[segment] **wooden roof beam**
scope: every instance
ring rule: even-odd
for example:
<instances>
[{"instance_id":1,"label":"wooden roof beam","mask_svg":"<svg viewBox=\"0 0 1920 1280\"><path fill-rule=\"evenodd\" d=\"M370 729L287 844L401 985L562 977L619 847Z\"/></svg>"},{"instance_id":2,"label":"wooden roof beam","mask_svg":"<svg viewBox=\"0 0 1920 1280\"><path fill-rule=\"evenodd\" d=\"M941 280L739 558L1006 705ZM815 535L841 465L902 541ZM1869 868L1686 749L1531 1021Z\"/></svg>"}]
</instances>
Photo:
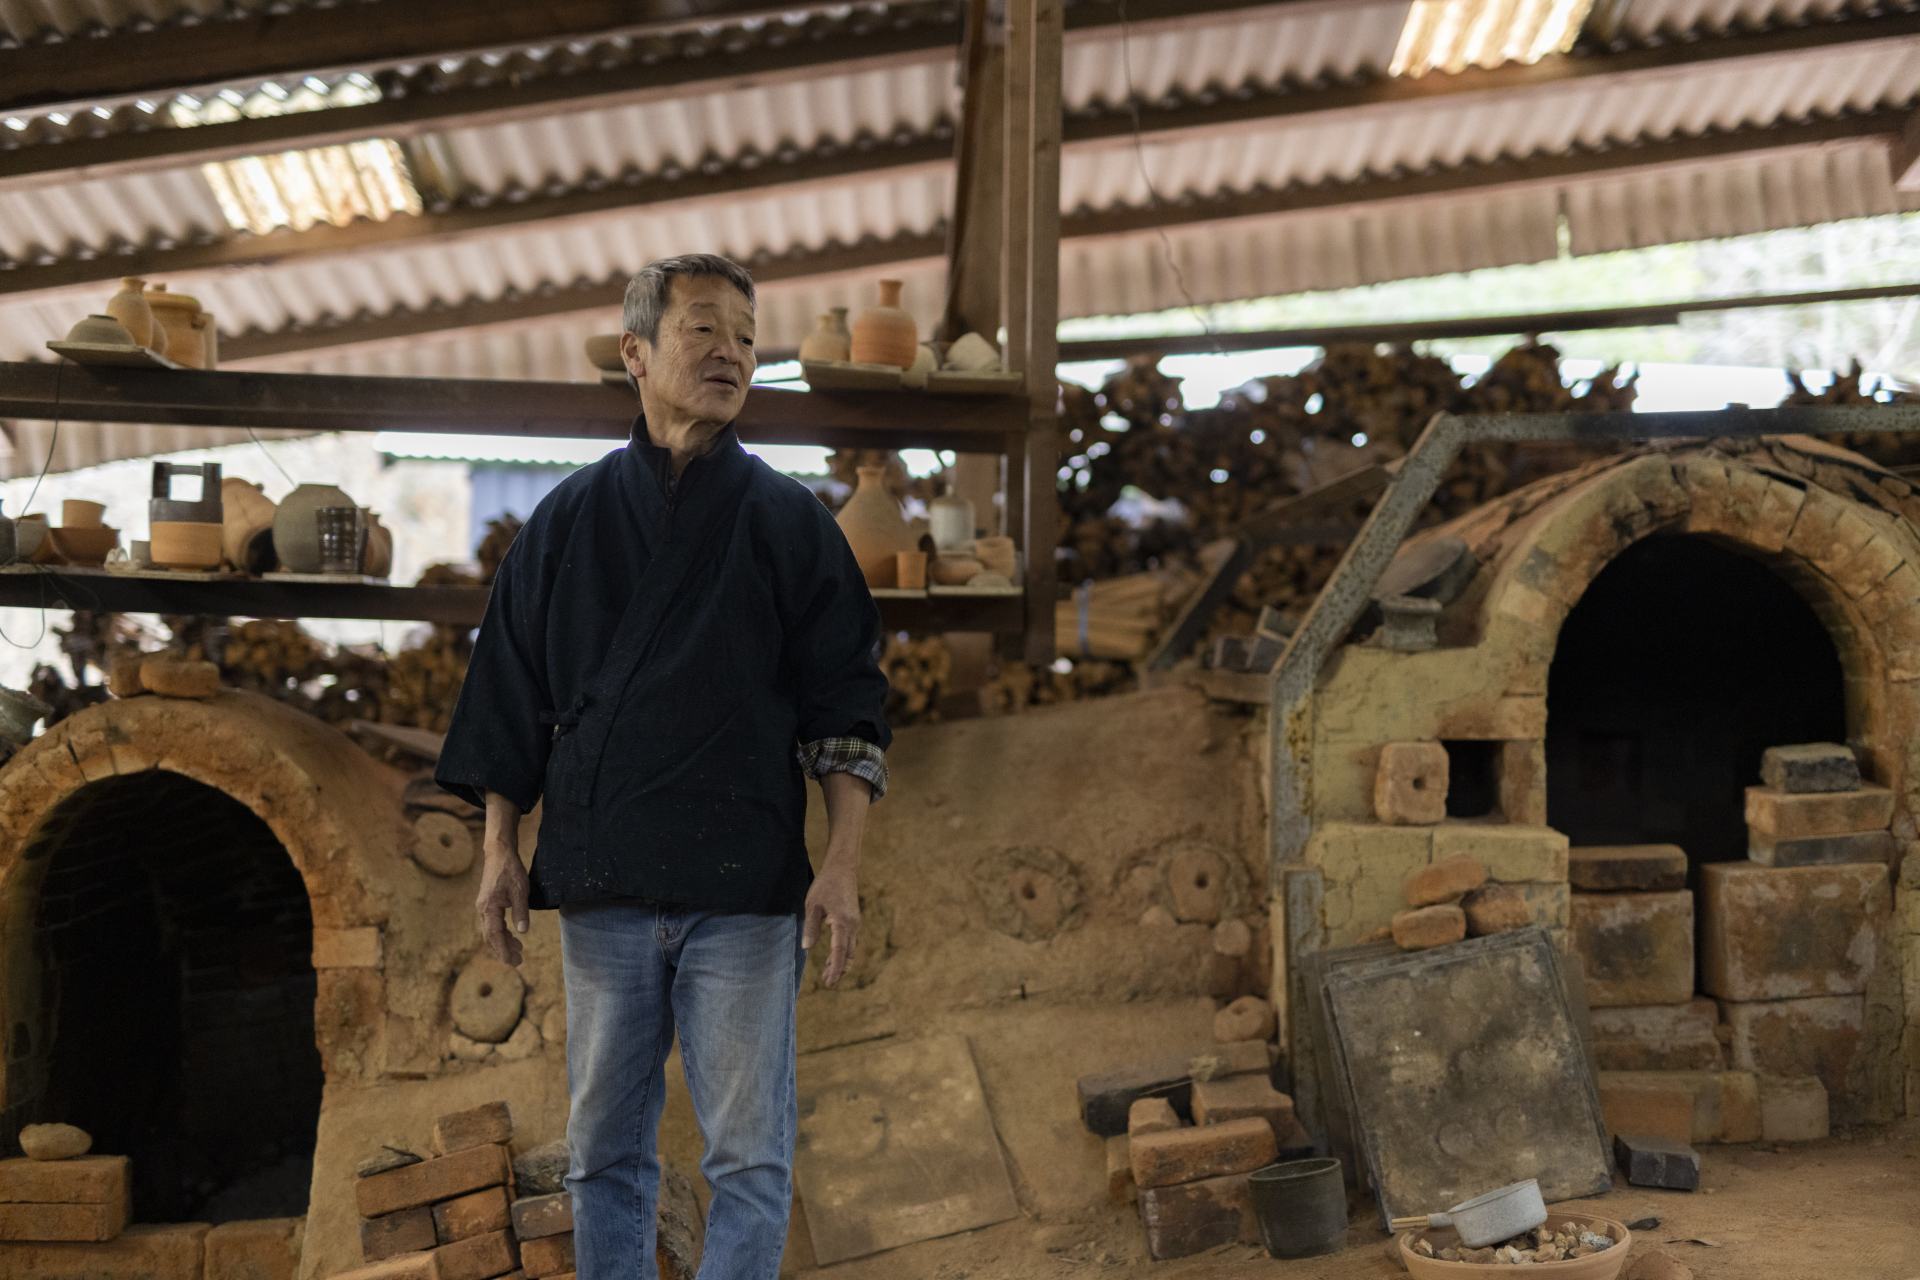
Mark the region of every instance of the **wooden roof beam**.
<instances>
[{"instance_id":1,"label":"wooden roof beam","mask_svg":"<svg viewBox=\"0 0 1920 1280\"><path fill-rule=\"evenodd\" d=\"M909 8L869 29L838 25L802 26L781 41L719 58L703 53L596 70L501 78L501 82L404 92L405 79L395 79L391 95L371 104L181 129L164 127L0 148L0 188L109 177L375 136L406 138L435 130L506 123L562 111L597 110L701 93L952 58L962 37L959 13L928 18ZM1603 83L1614 77L1684 71L1701 65L1787 56L1836 47L1858 48L1920 36L1920 12L1830 18L1780 30L1552 57L1535 64L1408 79L1376 78L1288 92L1223 93L1211 104L1213 128L1271 116L1283 96L1290 116L1349 111L1551 85ZM1295 11L1315 0L1136 0L1125 9L1134 31L1244 18L1283 4ZM1066 8L1069 39L1109 36L1118 24L1118 6L1110 0L1080 0ZM1107 139L1123 139L1126 133L1110 127Z\"/></svg>"},{"instance_id":2,"label":"wooden roof beam","mask_svg":"<svg viewBox=\"0 0 1920 1280\"><path fill-rule=\"evenodd\" d=\"M1897 139L1893 142L1890 157L1894 190L1901 192L1920 192L1920 109L1916 109L1906 122Z\"/></svg>"}]
</instances>

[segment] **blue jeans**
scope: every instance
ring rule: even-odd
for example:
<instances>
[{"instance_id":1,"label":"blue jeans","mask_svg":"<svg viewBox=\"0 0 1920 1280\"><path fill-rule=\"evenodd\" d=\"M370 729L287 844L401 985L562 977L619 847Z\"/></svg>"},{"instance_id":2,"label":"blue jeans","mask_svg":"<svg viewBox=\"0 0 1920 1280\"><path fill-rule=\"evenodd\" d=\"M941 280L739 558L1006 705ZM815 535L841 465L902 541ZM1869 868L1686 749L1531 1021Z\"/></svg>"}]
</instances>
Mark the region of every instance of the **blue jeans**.
<instances>
[{"instance_id":1,"label":"blue jeans","mask_svg":"<svg viewBox=\"0 0 1920 1280\"><path fill-rule=\"evenodd\" d=\"M699 1274L700 1280L775 1280L781 1262L792 1198L791 1166L796 1130L795 1006L804 961L798 917L717 913L611 901L560 910L568 1032L567 1059L571 1106L567 1134L578 1280L654 1280L659 1166L655 1141L665 1095L664 1066L677 1027L687 1082L705 1147L700 1169L713 1189Z\"/></svg>"}]
</instances>

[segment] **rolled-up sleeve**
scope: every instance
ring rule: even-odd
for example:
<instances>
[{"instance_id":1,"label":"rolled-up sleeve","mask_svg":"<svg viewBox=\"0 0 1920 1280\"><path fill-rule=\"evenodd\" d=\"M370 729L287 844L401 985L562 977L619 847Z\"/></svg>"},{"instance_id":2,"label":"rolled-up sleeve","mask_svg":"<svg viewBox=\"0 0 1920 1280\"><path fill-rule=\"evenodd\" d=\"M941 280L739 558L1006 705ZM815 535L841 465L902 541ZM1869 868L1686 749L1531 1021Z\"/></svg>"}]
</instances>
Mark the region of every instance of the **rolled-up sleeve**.
<instances>
[{"instance_id":1,"label":"rolled-up sleeve","mask_svg":"<svg viewBox=\"0 0 1920 1280\"><path fill-rule=\"evenodd\" d=\"M545 521L528 521L501 562L434 775L440 786L476 805L484 806L486 793L502 794L524 812L531 810L540 798L553 731L541 718L542 708L549 706L543 657L546 579L540 547Z\"/></svg>"},{"instance_id":2,"label":"rolled-up sleeve","mask_svg":"<svg viewBox=\"0 0 1920 1280\"><path fill-rule=\"evenodd\" d=\"M798 745L797 756L803 771L810 777L818 780L833 772L845 772L868 782L872 791L872 799L876 802L885 795L889 778L885 752L880 748L860 738L831 738Z\"/></svg>"}]
</instances>

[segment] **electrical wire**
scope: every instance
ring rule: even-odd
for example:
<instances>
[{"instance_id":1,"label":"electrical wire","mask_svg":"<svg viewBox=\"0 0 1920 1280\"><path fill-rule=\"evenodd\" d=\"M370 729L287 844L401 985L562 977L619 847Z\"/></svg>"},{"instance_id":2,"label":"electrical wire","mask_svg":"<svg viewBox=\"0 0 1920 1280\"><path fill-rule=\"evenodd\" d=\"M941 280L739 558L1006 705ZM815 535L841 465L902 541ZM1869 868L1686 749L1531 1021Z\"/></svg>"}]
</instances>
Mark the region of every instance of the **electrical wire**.
<instances>
[{"instance_id":1,"label":"electrical wire","mask_svg":"<svg viewBox=\"0 0 1920 1280\"><path fill-rule=\"evenodd\" d=\"M54 374L52 423L45 457L21 509L23 514L30 508L51 468L56 452L61 423L61 386L64 370L69 361L63 356L55 365ZM46 571L38 566L31 566L41 581L41 601L37 608L40 631L32 643L22 644L15 640L0 626L0 640L15 649L30 650L37 648L45 639L48 630L46 592ZM18 554L17 527L20 522L16 517L16 559ZM43 538L51 536L50 529L42 534Z\"/></svg>"}]
</instances>

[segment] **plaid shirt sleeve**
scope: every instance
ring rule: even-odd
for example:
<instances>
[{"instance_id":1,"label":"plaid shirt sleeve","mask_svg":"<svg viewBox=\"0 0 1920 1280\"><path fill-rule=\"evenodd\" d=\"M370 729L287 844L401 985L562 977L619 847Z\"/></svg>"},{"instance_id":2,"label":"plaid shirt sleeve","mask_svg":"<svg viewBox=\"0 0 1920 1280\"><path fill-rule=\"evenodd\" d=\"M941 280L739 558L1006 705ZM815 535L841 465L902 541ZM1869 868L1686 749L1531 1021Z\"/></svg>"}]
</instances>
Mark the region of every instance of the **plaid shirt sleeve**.
<instances>
[{"instance_id":1,"label":"plaid shirt sleeve","mask_svg":"<svg viewBox=\"0 0 1920 1280\"><path fill-rule=\"evenodd\" d=\"M798 761L804 773L811 778L820 779L833 772L846 772L867 781L872 789L872 800L876 802L886 794L889 776L884 752L875 745L857 737L831 737L799 744L796 750Z\"/></svg>"}]
</instances>

